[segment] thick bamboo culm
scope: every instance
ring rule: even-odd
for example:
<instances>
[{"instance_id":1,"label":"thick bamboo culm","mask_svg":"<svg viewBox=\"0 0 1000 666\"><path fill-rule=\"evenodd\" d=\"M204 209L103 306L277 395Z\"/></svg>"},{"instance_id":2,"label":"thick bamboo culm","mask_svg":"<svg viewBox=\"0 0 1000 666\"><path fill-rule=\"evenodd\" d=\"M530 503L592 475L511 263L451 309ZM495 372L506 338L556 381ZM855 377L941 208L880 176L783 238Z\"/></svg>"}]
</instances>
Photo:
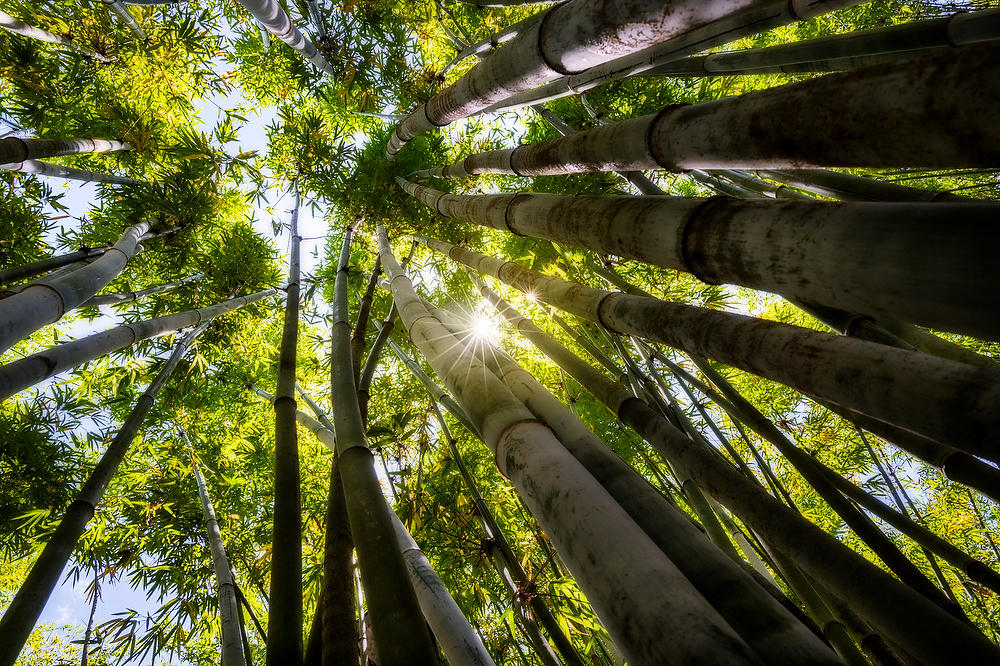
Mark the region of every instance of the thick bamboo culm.
<instances>
[{"instance_id":1,"label":"thick bamboo culm","mask_svg":"<svg viewBox=\"0 0 1000 666\"><path fill-rule=\"evenodd\" d=\"M1000 340L1000 299L991 285L1000 281L1000 266L988 248L1000 243L1000 231L995 223L1000 203L960 204L906 203L839 203L807 201L711 199L652 196L547 195L540 194L454 195L396 179L404 190L447 217L520 235L548 239L690 273L705 282L735 284L780 294L788 298Z\"/></svg>"},{"instance_id":2,"label":"thick bamboo culm","mask_svg":"<svg viewBox=\"0 0 1000 666\"><path fill-rule=\"evenodd\" d=\"M390 346L397 357L411 372L424 387L432 399L433 410L467 490L477 510L476 514L490 543L489 555L495 570L510 594L524 632L544 666L560 666L560 659L540 631L539 623L549 635L567 666L584 666L573 645L539 595L523 596L516 592L531 584L531 579L525 571L477 488L475 481L464 463L455 440L438 406L442 406L478 440L482 442L478 430L467 415L448 393L431 379L415 361L408 356L396 343L389 339Z\"/></svg>"},{"instance_id":3,"label":"thick bamboo culm","mask_svg":"<svg viewBox=\"0 0 1000 666\"><path fill-rule=\"evenodd\" d=\"M0 164L14 163L51 157L87 153L94 153L132 150L128 143L115 140L80 138L59 139L6 137L0 140Z\"/></svg>"},{"instance_id":4,"label":"thick bamboo culm","mask_svg":"<svg viewBox=\"0 0 1000 666\"><path fill-rule=\"evenodd\" d=\"M632 664L658 664L681 660L690 663L758 663L756 656L596 481L531 412L424 308L392 255L384 229L379 227L380 253L400 315L413 340L471 418L494 454L499 470L510 479L571 570L614 639ZM617 535L614 544L605 539L611 530ZM677 623L663 624L663 617L675 618Z\"/></svg>"},{"instance_id":5,"label":"thick bamboo culm","mask_svg":"<svg viewBox=\"0 0 1000 666\"><path fill-rule=\"evenodd\" d=\"M93 516L106 490L163 386L170 377L193 341L207 328L209 321L201 324L177 343L163 367L138 399L132 410L72 502L67 507L61 520L0 620L0 666L13 666L59 579L89 521Z\"/></svg>"},{"instance_id":6,"label":"thick bamboo culm","mask_svg":"<svg viewBox=\"0 0 1000 666\"><path fill-rule=\"evenodd\" d=\"M70 253L52 256L32 262L0 271L0 286L5 286L13 282L34 276L82 261L99 257L106 251L106 247L93 248L85 247Z\"/></svg>"},{"instance_id":7,"label":"thick bamboo culm","mask_svg":"<svg viewBox=\"0 0 1000 666\"><path fill-rule=\"evenodd\" d=\"M995 434L1000 426L1000 415L994 407L1000 399L1000 373L919 353L726 312L593 288L545 276L512 262L486 256L430 238L415 237L430 248L533 295L542 301L622 333L654 340L785 384L791 387L985 458L1000 459Z\"/></svg>"},{"instance_id":8,"label":"thick bamboo culm","mask_svg":"<svg viewBox=\"0 0 1000 666\"><path fill-rule=\"evenodd\" d=\"M259 293L233 299L208 307L120 326L28 356L0 367L0 401L36 384L51 376L112 352L132 345L139 341L167 332L199 324L275 294L277 290L271 289Z\"/></svg>"},{"instance_id":9,"label":"thick bamboo culm","mask_svg":"<svg viewBox=\"0 0 1000 666\"><path fill-rule=\"evenodd\" d=\"M0 301L0 353L4 352L17 342L42 327L57 320L90 298L119 275L127 263L140 249L139 240L151 228L151 222L145 221L126 228L119 240L94 261L58 278L38 280L12 295Z\"/></svg>"},{"instance_id":10,"label":"thick bamboo culm","mask_svg":"<svg viewBox=\"0 0 1000 666\"><path fill-rule=\"evenodd\" d=\"M304 35L296 28L289 15L276 0L238 0L239 4L250 13L259 24L270 33L287 44L300 55L326 74L333 76L336 72L317 49L313 42Z\"/></svg>"},{"instance_id":11,"label":"thick bamboo culm","mask_svg":"<svg viewBox=\"0 0 1000 666\"><path fill-rule=\"evenodd\" d=\"M386 505L375 469L373 456L367 445L353 371L348 304L348 282L352 228L347 228L342 245L334 287L332 337L332 363L336 371L331 373L338 461L365 596L380 662L386 666L435 664L434 651L402 555L399 551L389 509Z\"/></svg>"},{"instance_id":12,"label":"thick bamboo culm","mask_svg":"<svg viewBox=\"0 0 1000 666\"><path fill-rule=\"evenodd\" d=\"M924 167L929 168L994 167L1000 159L1000 128L991 121L994 102L1000 95L999 76L1000 44L982 43L933 57L895 65L876 66L695 105L673 105L657 113L582 131L573 135L515 148L476 154L446 168L448 175L498 173L532 176L601 171L672 170L738 168L769 169L797 169L805 167ZM924 139L919 142L908 140L917 134Z\"/></svg>"},{"instance_id":13,"label":"thick bamboo culm","mask_svg":"<svg viewBox=\"0 0 1000 666\"><path fill-rule=\"evenodd\" d=\"M650 0L636 0L625 9L607 0L586 0L561 4L547 10L540 21L533 23L450 86L413 111L396 127L387 147L390 158L408 141L418 135L479 112L516 94L565 75L591 71L603 63L616 62L624 56L645 56L649 49L673 38L687 37L695 29L737 16L756 23L759 31L760 14L781 16L774 25L779 25L797 15L815 15L839 6L854 4L854 0L829 0L809 3L768 0L727 0L723 2L703 3L685 0L668 5ZM731 25L726 26L727 41L733 39Z\"/></svg>"},{"instance_id":14,"label":"thick bamboo culm","mask_svg":"<svg viewBox=\"0 0 1000 666\"><path fill-rule=\"evenodd\" d=\"M303 613L302 606L302 529L298 440L295 415L296 410L295 387L299 319L300 273L300 239L298 227L300 197L297 184L292 181L293 203L289 224L289 263L285 290L286 296L276 376L275 399L273 403L275 441L274 445L273 500L271 570L269 592L269 617L266 645L266 662L268 666L301 663L303 655L302 634Z\"/></svg>"},{"instance_id":15,"label":"thick bamboo culm","mask_svg":"<svg viewBox=\"0 0 1000 666\"><path fill-rule=\"evenodd\" d=\"M704 76L767 73L790 73L852 69L870 63L875 58L884 58L896 61L929 55L979 42L1000 38L1000 10L988 9L976 12L958 12L950 16L794 42L777 46L715 53L671 62L646 71L642 76Z\"/></svg>"},{"instance_id":16,"label":"thick bamboo culm","mask_svg":"<svg viewBox=\"0 0 1000 666\"><path fill-rule=\"evenodd\" d=\"M547 343L542 350L607 406L658 448L672 464L685 471L714 498L735 512L745 523L783 551L807 572L845 597L888 637L919 651L926 663L953 664L953 649L980 649L985 656L997 648L970 627L877 568L764 491L759 485L744 476L707 446L695 446L672 425L622 388L564 348ZM969 644L963 638L948 649L938 642L941 637L939 621L959 631L968 632ZM910 599L912 614L902 619L899 605L892 600ZM935 633L933 637L914 631L919 625ZM547 336L532 335L529 340L543 342ZM534 329L523 320L517 330Z\"/></svg>"},{"instance_id":17,"label":"thick bamboo culm","mask_svg":"<svg viewBox=\"0 0 1000 666\"><path fill-rule=\"evenodd\" d=\"M839 663L829 649L823 644L736 563L714 545L673 505L616 455L557 399L500 350L487 346L478 353L483 361L539 419L549 425L563 444L605 488L688 579L766 663ZM506 304L493 299L487 287L480 282L477 286L486 298L501 308Z\"/></svg>"},{"instance_id":18,"label":"thick bamboo culm","mask_svg":"<svg viewBox=\"0 0 1000 666\"><path fill-rule=\"evenodd\" d=\"M87 57L95 59L101 62L110 62L109 58L77 44L70 39L28 24L0 10L0 28L27 38L50 43L67 48Z\"/></svg>"},{"instance_id":19,"label":"thick bamboo culm","mask_svg":"<svg viewBox=\"0 0 1000 666\"><path fill-rule=\"evenodd\" d=\"M77 180L81 181L125 185L134 185L141 182L135 179L111 174L107 174L45 162L38 160L26 160L21 162L0 164L0 169L34 174L49 177Z\"/></svg>"}]
</instances>

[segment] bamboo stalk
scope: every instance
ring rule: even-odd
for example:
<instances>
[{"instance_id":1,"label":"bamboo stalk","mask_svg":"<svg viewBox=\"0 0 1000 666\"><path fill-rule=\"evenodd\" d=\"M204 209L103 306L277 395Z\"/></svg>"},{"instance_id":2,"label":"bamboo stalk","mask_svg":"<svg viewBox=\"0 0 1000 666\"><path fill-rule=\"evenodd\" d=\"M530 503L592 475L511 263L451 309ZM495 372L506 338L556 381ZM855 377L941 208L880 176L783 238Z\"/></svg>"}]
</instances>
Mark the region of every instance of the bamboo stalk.
<instances>
[{"instance_id":1,"label":"bamboo stalk","mask_svg":"<svg viewBox=\"0 0 1000 666\"><path fill-rule=\"evenodd\" d=\"M610 292L545 276L518 265L422 236L414 236L419 242L480 272L488 274L547 303L613 330L659 341L673 347L763 376L870 416L982 456L1000 458L993 435L1000 427L1000 415L991 407L1000 397L1000 373L863 341L815 332L789 325L645 297Z\"/></svg>"},{"instance_id":2,"label":"bamboo stalk","mask_svg":"<svg viewBox=\"0 0 1000 666\"><path fill-rule=\"evenodd\" d=\"M664 663L674 659L734 663L758 663L753 653L638 527L548 429L489 372L475 356L462 351L462 347L419 301L391 253L383 227L378 226L380 252L400 314L414 341L466 410L495 455L499 470L508 476L556 546L612 635L632 663ZM604 525L617 535L613 544L607 540ZM684 625L662 624L664 616Z\"/></svg>"},{"instance_id":3,"label":"bamboo stalk","mask_svg":"<svg viewBox=\"0 0 1000 666\"><path fill-rule=\"evenodd\" d=\"M768 47L717 53L675 61L644 72L643 76L698 76L737 75L780 72L830 71L826 68L851 69L873 62L872 58L883 58L885 62L899 61L983 41L1000 38L1000 11L987 9L979 12L960 12L944 17L799 41Z\"/></svg>"},{"instance_id":4,"label":"bamboo stalk","mask_svg":"<svg viewBox=\"0 0 1000 666\"><path fill-rule=\"evenodd\" d=\"M337 72L326 60L313 43L296 28L288 14L276 0L238 0L239 4L251 14L258 23L270 33L287 44L301 56L326 74L333 75Z\"/></svg>"},{"instance_id":5,"label":"bamboo stalk","mask_svg":"<svg viewBox=\"0 0 1000 666\"><path fill-rule=\"evenodd\" d=\"M289 228L290 247L284 318L277 367L275 398L273 405L275 429L271 569L269 593L270 604L266 646L266 663L270 666L294 666L303 662L302 559L302 531L300 497L300 480L295 391L299 318L300 278L300 242L298 223L300 197L297 185L293 180L294 199Z\"/></svg>"},{"instance_id":6,"label":"bamboo stalk","mask_svg":"<svg viewBox=\"0 0 1000 666\"><path fill-rule=\"evenodd\" d=\"M538 23L533 23L460 79L409 114L396 128L387 148L390 158L408 141L420 134L476 113L521 91L527 90L565 74L589 70L596 65L636 52L710 22L765 3L760 0L736 0L707 4L684 0L666 5L648 0L638 0L627 7L615 5L608 0L587 0L553 6Z\"/></svg>"},{"instance_id":7,"label":"bamboo stalk","mask_svg":"<svg viewBox=\"0 0 1000 666\"><path fill-rule=\"evenodd\" d=\"M940 201L964 202L975 201L947 192L941 192L905 186L880 180L821 169L796 169L792 170L770 169L761 169L756 173L765 178L781 182L818 195L846 201L874 201L923 202Z\"/></svg>"},{"instance_id":8,"label":"bamboo stalk","mask_svg":"<svg viewBox=\"0 0 1000 666\"><path fill-rule=\"evenodd\" d=\"M101 256L108 249L104 247L95 248L83 247L78 250L67 254L50 256L43 259L0 271L0 286L5 286L13 282L89 259Z\"/></svg>"},{"instance_id":9,"label":"bamboo stalk","mask_svg":"<svg viewBox=\"0 0 1000 666\"><path fill-rule=\"evenodd\" d=\"M731 558L714 545L673 505L616 455L531 376L500 350L491 348L482 354L491 370L543 421L551 427L566 447L609 492L666 555L766 663L838 663L833 654ZM485 299L494 305L507 321L544 352L555 342L474 276L470 276Z\"/></svg>"},{"instance_id":10,"label":"bamboo stalk","mask_svg":"<svg viewBox=\"0 0 1000 666\"><path fill-rule=\"evenodd\" d=\"M0 10L0 28L27 38L50 43L67 48L87 57L95 59L103 63L110 62L110 59L91 50L77 44L70 39L36 27L28 24ZM0 160L0 162L6 162L12 160Z\"/></svg>"},{"instance_id":11,"label":"bamboo stalk","mask_svg":"<svg viewBox=\"0 0 1000 666\"><path fill-rule=\"evenodd\" d=\"M80 307L91 306L113 305L129 303L143 298L147 296L166 292L174 290L184 285L204 277L204 273L199 273L174 282L167 283L141 290L124 293L97 295L82 303Z\"/></svg>"},{"instance_id":12,"label":"bamboo stalk","mask_svg":"<svg viewBox=\"0 0 1000 666\"><path fill-rule=\"evenodd\" d=\"M56 321L66 313L77 307L114 279L137 252L139 238L149 230L151 223L146 221L127 228L117 242L92 263L87 264L65 276L48 280L43 279L0 301L0 353L5 351L18 341L47 324Z\"/></svg>"},{"instance_id":13,"label":"bamboo stalk","mask_svg":"<svg viewBox=\"0 0 1000 666\"><path fill-rule=\"evenodd\" d=\"M333 375L334 410L340 471L366 599L381 664L434 664L433 649L401 554L398 550L390 516L374 469L374 459L366 443L352 367L347 295L351 232L349 227L345 232L334 289L332 337L333 365L337 370Z\"/></svg>"},{"instance_id":14,"label":"bamboo stalk","mask_svg":"<svg viewBox=\"0 0 1000 666\"><path fill-rule=\"evenodd\" d=\"M196 337L207 328L209 321L199 325L176 345L162 368L140 397L75 498L65 510L63 517L0 620L0 666L13 666L56 584L102 498L160 391Z\"/></svg>"},{"instance_id":15,"label":"bamboo stalk","mask_svg":"<svg viewBox=\"0 0 1000 666\"><path fill-rule=\"evenodd\" d=\"M927 664L953 664L956 654L979 654L982 659L995 659L1000 651L976 631L862 558L835 539L768 494L719 457L715 451L697 446L641 401L624 393L622 389L586 364L577 363L563 367L623 420L634 428L676 466L684 470L709 494L740 516L741 520L791 557L811 576L834 588L862 613L887 637L917 652ZM538 300L547 300L537 290ZM582 286L572 287L578 293Z\"/></svg>"},{"instance_id":16,"label":"bamboo stalk","mask_svg":"<svg viewBox=\"0 0 1000 666\"><path fill-rule=\"evenodd\" d=\"M520 235L547 239L687 272L710 284L735 284L780 294L794 299L961 332L990 339L1000 337L1000 319L983 312L1000 309L992 283L1000 281L1000 268L989 251L994 235L1000 243L1000 232L994 232L998 204L845 203L697 198L526 194L453 195L396 179L404 190L447 217Z\"/></svg>"},{"instance_id":17,"label":"bamboo stalk","mask_svg":"<svg viewBox=\"0 0 1000 666\"><path fill-rule=\"evenodd\" d=\"M259 301L274 294L276 290L271 289L258 293L229 300L212 306L125 325L114 328L31 355L0 367L0 402L5 399L58 373L117 350L128 347L141 340L208 321L249 304Z\"/></svg>"},{"instance_id":18,"label":"bamboo stalk","mask_svg":"<svg viewBox=\"0 0 1000 666\"><path fill-rule=\"evenodd\" d=\"M666 169L670 170L740 168L767 169L797 169L805 167L916 167L939 168L996 166L1000 132L989 120L992 101L999 93L996 72L1000 44L984 42L934 57L837 74L701 104L670 106L656 113L517 148L507 165L496 164L494 168L522 175L543 175L616 170ZM917 134L923 138L918 143L911 140Z\"/></svg>"},{"instance_id":19,"label":"bamboo stalk","mask_svg":"<svg viewBox=\"0 0 1000 666\"><path fill-rule=\"evenodd\" d=\"M0 169L40 175L50 177L102 183L126 185L135 185L141 182L135 179L111 174L106 174L44 162L39 160L25 160L20 162L0 164Z\"/></svg>"},{"instance_id":20,"label":"bamboo stalk","mask_svg":"<svg viewBox=\"0 0 1000 666\"><path fill-rule=\"evenodd\" d=\"M196 482L205 520L206 536L212 556L216 576L221 632L221 644L222 666L244 666L245 663L239 617L239 604L235 590L235 584L213 505L210 498L204 478L197 463L192 445L185 431L179 431L189 450L193 472Z\"/></svg>"},{"instance_id":21,"label":"bamboo stalk","mask_svg":"<svg viewBox=\"0 0 1000 666\"><path fill-rule=\"evenodd\" d=\"M120 0L101 0L106 5L121 18L136 35L140 40L147 41L148 37L129 10Z\"/></svg>"},{"instance_id":22,"label":"bamboo stalk","mask_svg":"<svg viewBox=\"0 0 1000 666\"><path fill-rule=\"evenodd\" d=\"M0 164L13 163L52 157L84 153L95 153L131 150L131 145L115 140L81 138L60 139L7 137L0 140ZM4 14L0 13L0 28L2 25Z\"/></svg>"}]
</instances>

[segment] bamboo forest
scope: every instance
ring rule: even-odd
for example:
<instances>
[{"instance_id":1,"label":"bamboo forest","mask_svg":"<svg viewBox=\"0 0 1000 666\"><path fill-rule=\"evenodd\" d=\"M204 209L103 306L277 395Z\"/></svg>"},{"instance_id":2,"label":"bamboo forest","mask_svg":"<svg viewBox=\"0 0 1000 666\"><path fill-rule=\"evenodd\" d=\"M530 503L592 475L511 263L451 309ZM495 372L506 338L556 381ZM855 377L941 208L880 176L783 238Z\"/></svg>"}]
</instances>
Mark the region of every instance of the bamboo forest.
<instances>
[{"instance_id":1,"label":"bamboo forest","mask_svg":"<svg viewBox=\"0 0 1000 666\"><path fill-rule=\"evenodd\" d=\"M501 666L819 665L932 666L1000 664L1000 0L4 0L0 9L0 463L0 665Z\"/></svg>"}]
</instances>

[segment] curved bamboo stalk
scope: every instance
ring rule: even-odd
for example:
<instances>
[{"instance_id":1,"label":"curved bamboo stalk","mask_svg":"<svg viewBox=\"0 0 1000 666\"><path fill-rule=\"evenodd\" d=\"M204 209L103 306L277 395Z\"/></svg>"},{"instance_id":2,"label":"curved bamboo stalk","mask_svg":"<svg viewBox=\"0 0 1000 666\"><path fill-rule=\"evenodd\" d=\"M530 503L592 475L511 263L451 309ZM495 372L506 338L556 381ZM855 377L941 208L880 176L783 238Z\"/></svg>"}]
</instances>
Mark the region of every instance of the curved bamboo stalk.
<instances>
[{"instance_id":1,"label":"curved bamboo stalk","mask_svg":"<svg viewBox=\"0 0 1000 666\"><path fill-rule=\"evenodd\" d=\"M132 31L143 41L147 41L148 37L129 10L120 0L101 0L106 5L125 22Z\"/></svg>"},{"instance_id":2,"label":"curved bamboo stalk","mask_svg":"<svg viewBox=\"0 0 1000 666\"><path fill-rule=\"evenodd\" d=\"M167 332L198 325L248 304L257 302L277 292L274 288L251 295L236 298L208 307L120 326L28 356L0 367L0 402L5 399L54 375L96 358L130 346L141 340L147 339Z\"/></svg>"},{"instance_id":3,"label":"curved bamboo stalk","mask_svg":"<svg viewBox=\"0 0 1000 666\"><path fill-rule=\"evenodd\" d=\"M685 59L665 64L644 72L642 76L697 76L736 75L780 72L831 71L827 68L851 69L875 62L872 58L885 58L885 63L933 54L975 43L1000 38L1000 10L988 9L976 12L958 12L950 16L788 43L769 47L717 53Z\"/></svg>"},{"instance_id":4,"label":"curved bamboo stalk","mask_svg":"<svg viewBox=\"0 0 1000 666\"><path fill-rule=\"evenodd\" d=\"M296 28L288 14L276 0L238 0L239 4L251 14L257 22L273 35L287 44L304 58L323 72L330 75L337 73L317 49L315 45Z\"/></svg>"},{"instance_id":5,"label":"curved bamboo stalk","mask_svg":"<svg viewBox=\"0 0 1000 666\"><path fill-rule=\"evenodd\" d=\"M0 28L27 38L49 43L69 49L87 57L95 59L101 62L110 62L110 59L91 50L81 46L67 38L28 24L0 10Z\"/></svg>"},{"instance_id":6,"label":"curved bamboo stalk","mask_svg":"<svg viewBox=\"0 0 1000 666\"><path fill-rule=\"evenodd\" d=\"M572 72L547 84L518 92L486 108L483 112L490 112L514 109L531 104L537 104L572 95L583 93L595 87L626 77L638 75L658 65L668 62L780 26L808 19L841 8L858 4L857 0L836 0L798 1L766 0L744 6L743 10L734 12L632 54L619 57L581 72Z\"/></svg>"},{"instance_id":7,"label":"curved bamboo stalk","mask_svg":"<svg viewBox=\"0 0 1000 666\"><path fill-rule=\"evenodd\" d=\"M352 369L348 304L348 278L352 229L345 231L334 288L332 335L333 392L336 433L340 471L365 594L381 664L388 666L399 664L434 664L434 652L401 554L397 547L390 516L375 472L373 456L367 446Z\"/></svg>"},{"instance_id":8,"label":"curved bamboo stalk","mask_svg":"<svg viewBox=\"0 0 1000 666\"><path fill-rule=\"evenodd\" d=\"M710 542L679 510L615 454L558 400L514 361L501 351L488 348L481 354L487 365L541 420L549 425L567 448L608 491L646 533L760 657L766 663L839 663L834 654L733 560ZM546 354L555 342L489 288L478 277L470 276L484 298L496 307L505 319Z\"/></svg>"},{"instance_id":9,"label":"curved bamboo stalk","mask_svg":"<svg viewBox=\"0 0 1000 666\"><path fill-rule=\"evenodd\" d=\"M789 185L818 195L845 201L897 201L901 202L920 201L936 201L969 202L975 200L949 193L910 187L872 178L855 176L843 173L821 169L796 169L792 170L770 169L756 170L759 176Z\"/></svg>"},{"instance_id":10,"label":"curved bamboo stalk","mask_svg":"<svg viewBox=\"0 0 1000 666\"><path fill-rule=\"evenodd\" d=\"M705 282L736 284L783 295L793 299L894 318L985 337L1000 338L1000 319L983 312L1000 309L1000 302L991 284L1000 281L1000 268L982 239L999 234L993 225L1000 204L984 203L977 205L844 203L693 198L531 194L453 195L396 179L403 189L446 217L521 235L549 239L691 273Z\"/></svg>"},{"instance_id":11,"label":"curved bamboo stalk","mask_svg":"<svg viewBox=\"0 0 1000 666\"><path fill-rule=\"evenodd\" d=\"M13 282L89 259L95 258L102 255L107 249L106 247L93 248L83 247L75 252L47 257L43 259L0 271L0 286L5 286Z\"/></svg>"},{"instance_id":12,"label":"curved bamboo stalk","mask_svg":"<svg viewBox=\"0 0 1000 666\"><path fill-rule=\"evenodd\" d=\"M461 407L400 348L390 338L389 343L395 354L426 389L432 399L431 404L436 418L476 510L476 514L487 538L489 556L495 570L509 593L524 634L545 666L560 666L561 662L539 629L539 623L545 628L567 666L584 666L572 643L563 631L539 595L529 595L527 599L517 591L529 589L532 580L524 570L505 536L479 492L475 481L469 472L459 451L456 442L438 406L442 406L481 442L478 430Z\"/></svg>"},{"instance_id":13,"label":"curved bamboo stalk","mask_svg":"<svg viewBox=\"0 0 1000 666\"><path fill-rule=\"evenodd\" d=\"M557 363L653 445L673 464L684 470L707 492L739 515L745 523L796 561L807 573L835 589L866 615L886 635L916 651L926 663L953 663L954 649L983 651L984 656L997 649L980 634L868 562L794 511L766 493L757 485L721 459L716 452L702 445L693 446L692 441L638 399L631 396L621 387L567 351ZM944 637L940 622L968 635L947 649L938 641ZM908 599L906 610L906 618L902 617L903 599Z\"/></svg>"},{"instance_id":14,"label":"curved bamboo stalk","mask_svg":"<svg viewBox=\"0 0 1000 666\"><path fill-rule=\"evenodd\" d=\"M419 242L476 270L492 276L545 302L619 332L647 338L763 376L816 396L983 457L1000 459L994 436L1000 426L1000 415L993 407L1000 398L1000 373L873 343L811 331L794 326L640 296L605 291L548 277L512 262L486 256L427 237L414 236Z\"/></svg>"},{"instance_id":15,"label":"curved bamboo stalk","mask_svg":"<svg viewBox=\"0 0 1000 666\"><path fill-rule=\"evenodd\" d=\"M82 303L80 307L91 306L114 305L129 303L143 298L147 296L166 292L174 290L184 285L204 277L204 273L199 273L174 282L167 283L141 290L124 293L97 295Z\"/></svg>"},{"instance_id":16,"label":"curved bamboo stalk","mask_svg":"<svg viewBox=\"0 0 1000 666\"><path fill-rule=\"evenodd\" d=\"M245 663L239 617L239 603L235 589L235 584L213 505L210 498L204 478L196 461L193 448L185 430L179 430L180 434L188 446L194 475L204 515L207 539L211 552L216 576L221 632L221 644L222 666L244 666Z\"/></svg>"},{"instance_id":17,"label":"curved bamboo stalk","mask_svg":"<svg viewBox=\"0 0 1000 666\"><path fill-rule=\"evenodd\" d=\"M163 367L140 397L73 501L66 509L63 517L0 620L0 666L12 666L39 617L88 522L93 516L100 501L160 391L196 337L207 327L208 321L196 327L176 345Z\"/></svg>"},{"instance_id":18,"label":"curved bamboo stalk","mask_svg":"<svg viewBox=\"0 0 1000 666\"><path fill-rule=\"evenodd\" d=\"M470 156L469 163L487 165L492 171L527 176L617 170L666 169L671 170L736 168L793 169L808 167L994 167L1000 157L1000 130L990 120L993 100L1000 96L997 72L1000 46L994 42L974 45L938 56L901 64L871 67L695 105L673 105L657 113L579 132L574 135L519 147L509 156L500 151ZM924 140L910 141L917 134Z\"/></svg>"},{"instance_id":19,"label":"curved bamboo stalk","mask_svg":"<svg viewBox=\"0 0 1000 666\"><path fill-rule=\"evenodd\" d=\"M293 181L294 196L289 228L290 249L285 308L277 369L275 399L273 404L275 429L273 489L274 487L269 616L266 646L266 662L269 666L300 665L303 657L302 632L303 621L302 598L302 537L298 443L295 415L296 411L295 389L299 316L300 278L300 238L298 227L300 196L297 184Z\"/></svg>"},{"instance_id":20,"label":"curved bamboo stalk","mask_svg":"<svg viewBox=\"0 0 1000 666\"><path fill-rule=\"evenodd\" d=\"M564 3L547 10L541 20L528 26L513 39L453 84L420 106L397 125L387 147L387 154L391 159L405 143L420 134L476 113L521 91L527 90L565 74L586 71L597 65L635 52L737 12L768 3L764 0L727 0L708 4L681 0L668 5L650 0L634 0L625 6L606 0L586 0L582 2Z\"/></svg>"},{"instance_id":21,"label":"curved bamboo stalk","mask_svg":"<svg viewBox=\"0 0 1000 666\"><path fill-rule=\"evenodd\" d=\"M614 638L633 664L656 664L688 659L688 663L760 663L753 653L586 470L510 391L452 336L422 305L391 253L384 228L378 227L380 252L401 317L414 341L475 423L495 457L501 473L507 475L554 543ZM617 538L611 544L605 536L613 531Z\"/></svg>"},{"instance_id":22,"label":"curved bamboo stalk","mask_svg":"<svg viewBox=\"0 0 1000 666\"><path fill-rule=\"evenodd\" d=\"M43 279L0 301L0 354L17 342L42 327L59 319L67 312L73 310L114 279L138 250L140 237L149 230L152 222L146 221L127 228L115 245L108 249L96 260L73 271L67 275L49 280Z\"/></svg>"},{"instance_id":23,"label":"curved bamboo stalk","mask_svg":"<svg viewBox=\"0 0 1000 666\"><path fill-rule=\"evenodd\" d=\"M6 164L59 156L87 153L93 153L123 151L131 151L131 146L127 143L115 140L81 138L63 139L24 138L13 137L0 138L0 164Z\"/></svg>"},{"instance_id":24,"label":"curved bamboo stalk","mask_svg":"<svg viewBox=\"0 0 1000 666\"><path fill-rule=\"evenodd\" d=\"M4 164L0 164L1 169L50 177L102 183L126 185L136 185L143 181L126 177L95 172L87 170L49 163L38 160L26 160L24 161Z\"/></svg>"}]
</instances>

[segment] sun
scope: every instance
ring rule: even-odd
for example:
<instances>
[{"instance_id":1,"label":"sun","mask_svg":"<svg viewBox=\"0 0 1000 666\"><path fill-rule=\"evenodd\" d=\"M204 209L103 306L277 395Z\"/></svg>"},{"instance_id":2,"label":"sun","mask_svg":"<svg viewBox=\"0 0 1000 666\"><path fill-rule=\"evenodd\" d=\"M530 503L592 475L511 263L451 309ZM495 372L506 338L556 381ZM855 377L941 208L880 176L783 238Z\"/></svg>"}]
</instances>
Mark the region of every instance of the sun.
<instances>
[{"instance_id":1,"label":"sun","mask_svg":"<svg viewBox=\"0 0 1000 666\"><path fill-rule=\"evenodd\" d=\"M492 343L497 341L499 337L499 330L496 322L486 314L482 313L476 313L473 317L470 323L470 328L473 336L477 339Z\"/></svg>"}]
</instances>

